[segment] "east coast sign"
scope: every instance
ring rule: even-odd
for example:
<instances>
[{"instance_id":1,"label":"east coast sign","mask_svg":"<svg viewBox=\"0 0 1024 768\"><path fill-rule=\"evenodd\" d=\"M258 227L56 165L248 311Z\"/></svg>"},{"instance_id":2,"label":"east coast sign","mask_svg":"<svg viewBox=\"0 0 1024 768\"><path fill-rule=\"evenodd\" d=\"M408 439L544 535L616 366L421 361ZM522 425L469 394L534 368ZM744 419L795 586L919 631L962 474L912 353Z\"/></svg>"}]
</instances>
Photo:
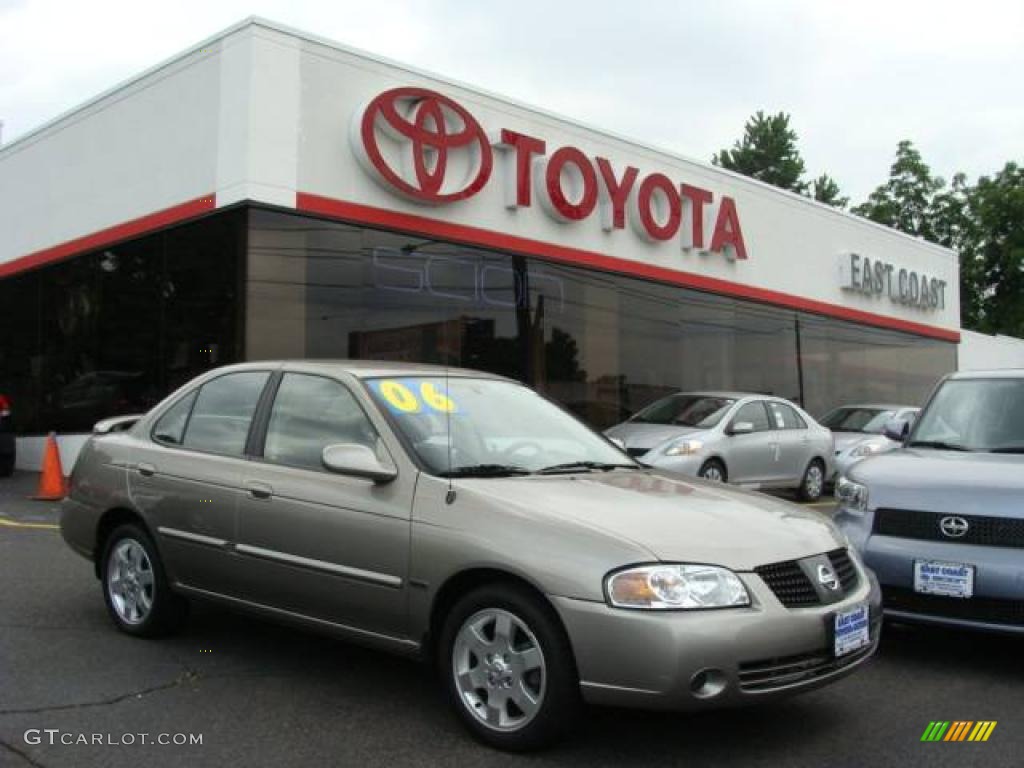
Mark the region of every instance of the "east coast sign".
<instances>
[{"instance_id":1,"label":"east coast sign","mask_svg":"<svg viewBox=\"0 0 1024 768\"><path fill-rule=\"evenodd\" d=\"M736 204L732 197L654 172L644 173L634 166L616 167L607 157L589 155L574 145L550 147L544 138L498 127L490 133L458 102L433 90L402 86L381 93L354 114L350 143L363 169L386 189L418 204L432 206L452 204L472 198L490 183L502 183L505 207L512 210L533 208L535 198L546 215L568 225L597 217L604 232L628 229L647 242L677 241L682 249L721 254L731 260L749 258ZM502 178L493 182L496 167Z\"/></svg>"}]
</instances>

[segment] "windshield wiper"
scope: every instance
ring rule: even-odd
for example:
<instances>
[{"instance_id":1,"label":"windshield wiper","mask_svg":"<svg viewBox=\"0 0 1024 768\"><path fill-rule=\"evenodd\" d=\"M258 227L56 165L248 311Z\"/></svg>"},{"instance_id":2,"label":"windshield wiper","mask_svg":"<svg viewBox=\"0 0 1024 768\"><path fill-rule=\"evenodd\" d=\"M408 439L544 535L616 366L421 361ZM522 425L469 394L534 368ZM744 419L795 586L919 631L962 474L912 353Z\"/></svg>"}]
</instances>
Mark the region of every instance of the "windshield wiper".
<instances>
[{"instance_id":1,"label":"windshield wiper","mask_svg":"<svg viewBox=\"0 0 1024 768\"><path fill-rule=\"evenodd\" d=\"M913 441L908 444L908 447L923 447L943 450L947 450L967 452L971 452L973 450L963 445L941 441L933 441L925 440L923 441Z\"/></svg>"},{"instance_id":2,"label":"windshield wiper","mask_svg":"<svg viewBox=\"0 0 1024 768\"><path fill-rule=\"evenodd\" d=\"M1019 453L1024 454L1024 444L1010 444L1008 445L999 446L989 449L988 452L992 453L1015 454Z\"/></svg>"},{"instance_id":3,"label":"windshield wiper","mask_svg":"<svg viewBox=\"0 0 1024 768\"><path fill-rule=\"evenodd\" d=\"M447 471L439 472L439 476L448 478L467 477L502 477L532 474L529 469L516 465L492 464L462 465Z\"/></svg>"},{"instance_id":4,"label":"windshield wiper","mask_svg":"<svg viewBox=\"0 0 1024 768\"><path fill-rule=\"evenodd\" d=\"M553 465L538 470L536 474L552 474L591 470L609 471L618 468L623 468L636 469L640 467L636 464L616 463L607 463L588 461L577 461Z\"/></svg>"}]
</instances>

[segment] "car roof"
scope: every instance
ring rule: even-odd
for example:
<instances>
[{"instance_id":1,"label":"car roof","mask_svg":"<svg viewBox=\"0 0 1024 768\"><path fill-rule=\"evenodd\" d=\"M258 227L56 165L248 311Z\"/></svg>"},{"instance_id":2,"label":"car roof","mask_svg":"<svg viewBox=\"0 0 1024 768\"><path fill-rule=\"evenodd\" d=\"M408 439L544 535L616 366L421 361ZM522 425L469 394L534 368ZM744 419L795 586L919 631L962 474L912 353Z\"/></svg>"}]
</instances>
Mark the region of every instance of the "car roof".
<instances>
[{"instance_id":1,"label":"car roof","mask_svg":"<svg viewBox=\"0 0 1024 768\"><path fill-rule=\"evenodd\" d=\"M832 410L849 409L855 409L859 408L863 409L884 410L920 410L919 406L912 405L898 404L870 403L855 403L851 404L845 404L837 407Z\"/></svg>"},{"instance_id":2,"label":"car roof","mask_svg":"<svg viewBox=\"0 0 1024 768\"><path fill-rule=\"evenodd\" d=\"M305 371L337 374L346 373L361 379L392 376L396 377L420 375L435 376L466 377L508 381L512 380L501 376L476 370L439 365L393 361L333 359L287 359L283 360L267 360L227 366L222 370L232 369L236 370L276 368L293 371Z\"/></svg>"},{"instance_id":3,"label":"car roof","mask_svg":"<svg viewBox=\"0 0 1024 768\"><path fill-rule=\"evenodd\" d=\"M1024 379L1024 369L993 369L989 370L982 370L960 371L950 374L948 378L957 380L972 379L989 379L993 378L1006 379Z\"/></svg>"}]
</instances>

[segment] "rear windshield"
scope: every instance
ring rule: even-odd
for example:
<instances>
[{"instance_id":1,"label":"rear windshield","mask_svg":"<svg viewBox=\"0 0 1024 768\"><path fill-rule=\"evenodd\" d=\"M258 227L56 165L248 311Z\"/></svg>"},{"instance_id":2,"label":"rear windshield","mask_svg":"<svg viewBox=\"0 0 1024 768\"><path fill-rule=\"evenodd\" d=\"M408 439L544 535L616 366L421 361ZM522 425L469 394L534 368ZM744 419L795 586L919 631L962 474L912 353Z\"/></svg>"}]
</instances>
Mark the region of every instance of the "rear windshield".
<instances>
[{"instance_id":1,"label":"rear windshield","mask_svg":"<svg viewBox=\"0 0 1024 768\"><path fill-rule=\"evenodd\" d=\"M638 412L631 420L635 423L643 423L701 428L711 428L715 426L734 403L736 399L713 396L677 394L659 400Z\"/></svg>"}]
</instances>

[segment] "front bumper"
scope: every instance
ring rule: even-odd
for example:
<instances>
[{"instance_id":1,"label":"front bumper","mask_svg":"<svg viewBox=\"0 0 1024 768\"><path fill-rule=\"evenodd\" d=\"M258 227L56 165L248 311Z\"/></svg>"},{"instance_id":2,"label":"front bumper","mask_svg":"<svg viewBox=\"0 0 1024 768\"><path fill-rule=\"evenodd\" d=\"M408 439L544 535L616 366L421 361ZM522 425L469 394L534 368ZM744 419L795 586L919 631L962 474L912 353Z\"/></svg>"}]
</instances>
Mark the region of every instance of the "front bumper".
<instances>
[{"instance_id":1,"label":"front bumper","mask_svg":"<svg viewBox=\"0 0 1024 768\"><path fill-rule=\"evenodd\" d=\"M700 454L693 454L683 456L645 455L641 460L657 468L665 471L688 476L696 477L701 467L708 457Z\"/></svg>"},{"instance_id":2,"label":"front bumper","mask_svg":"<svg viewBox=\"0 0 1024 768\"><path fill-rule=\"evenodd\" d=\"M939 541L899 538L871 533L874 515L858 516L841 509L835 521L860 553L866 565L874 571L881 585L885 615L896 620L1024 635L1024 571L1021 567L1020 549L966 545ZM974 595L970 598L947 598L916 593L914 589L914 560L930 560L970 564L975 566Z\"/></svg>"},{"instance_id":3,"label":"front bumper","mask_svg":"<svg viewBox=\"0 0 1024 768\"><path fill-rule=\"evenodd\" d=\"M821 686L853 672L873 655L880 637L881 620L879 587L871 574L860 569L860 580L851 593L837 603L800 608L785 608L755 574L741 574L753 601L751 608L668 612L615 609L605 604L560 597L551 598L566 627L573 646L584 698L591 703L657 709L687 710L752 703ZM871 617L871 646L840 659L832 658L829 629L832 614L867 602Z\"/></svg>"}]
</instances>

